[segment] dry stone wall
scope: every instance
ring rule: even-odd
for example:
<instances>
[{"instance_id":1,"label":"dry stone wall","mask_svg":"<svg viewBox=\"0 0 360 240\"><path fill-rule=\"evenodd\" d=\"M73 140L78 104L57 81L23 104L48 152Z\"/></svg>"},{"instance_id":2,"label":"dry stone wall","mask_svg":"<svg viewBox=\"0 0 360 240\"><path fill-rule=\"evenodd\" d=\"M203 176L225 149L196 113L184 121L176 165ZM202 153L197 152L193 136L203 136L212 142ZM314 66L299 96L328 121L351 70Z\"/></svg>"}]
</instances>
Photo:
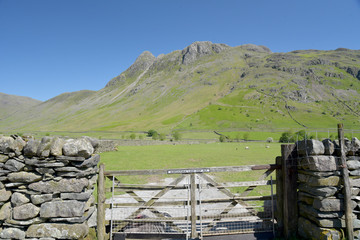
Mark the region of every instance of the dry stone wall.
<instances>
[{"instance_id":1,"label":"dry stone wall","mask_svg":"<svg viewBox=\"0 0 360 240\"><path fill-rule=\"evenodd\" d=\"M340 152L338 141L332 141L328 139L322 141L314 140L309 140L298 142L296 147L299 158L298 159L298 201L299 216L298 223L298 234L307 239L342 239L345 228L344 202L343 187L343 179L341 175L341 167ZM345 140L345 150L347 157L347 166L349 170L352 195L353 222L355 231L355 239L360 239L360 142L356 137L351 140Z\"/></svg>"},{"instance_id":2,"label":"dry stone wall","mask_svg":"<svg viewBox=\"0 0 360 240\"><path fill-rule=\"evenodd\" d=\"M94 226L90 223L94 220L96 211L95 200L93 196L94 187L97 179L97 164L100 159L99 155L93 154L99 142L91 138L71 139L64 139L56 137L44 137L41 141L32 139L26 142L21 137L14 135L9 137L0 136L0 239L42 239L46 240L59 239L83 239L88 233L89 227Z\"/></svg>"}]
</instances>

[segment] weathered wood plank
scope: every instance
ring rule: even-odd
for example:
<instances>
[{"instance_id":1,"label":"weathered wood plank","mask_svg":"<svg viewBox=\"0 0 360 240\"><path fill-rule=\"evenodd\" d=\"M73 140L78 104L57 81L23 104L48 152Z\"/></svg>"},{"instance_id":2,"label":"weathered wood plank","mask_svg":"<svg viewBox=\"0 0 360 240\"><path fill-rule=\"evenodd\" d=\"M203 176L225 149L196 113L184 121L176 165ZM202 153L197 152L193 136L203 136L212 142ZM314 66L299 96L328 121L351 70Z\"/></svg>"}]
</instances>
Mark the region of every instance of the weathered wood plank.
<instances>
[{"instance_id":1,"label":"weathered wood plank","mask_svg":"<svg viewBox=\"0 0 360 240\"><path fill-rule=\"evenodd\" d=\"M298 217L297 206L297 159L296 144L281 144L282 161L283 191L283 209L284 237L288 239L291 237L296 236L297 232L297 221Z\"/></svg>"},{"instance_id":2,"label":"weathered wood plank","mask_svg":"<svg viewBox=\"0 0 360 240\"><path fill-rule=\"evenodd\" d=\"M179 168L181 169L162 169L142 170L138 170L116 171L105 171L103 175L107 176L138 175L163 175L176 172L181 173L186 173L188 172L190 174L194 172L199 171L200 172L204 170L204 168L193 168L189 169L183 168ZM214 167L212 167L206 168L206 172L238 172L247 171L258 170L277 169L279 166L275 164L268 164L266 165L258 165L236 166ZM192 170L193 171L188 171L188 170Z\"/></svg>"},{"instance_id":3,"label":"weathered wood plank","mask_svg":"<svg viewBox=\"0 0 360 240\"><path fill-rule=\"evenodd\" d=\"M105 193L105 187L104 168L104 164L100 164L99 169L98 179L97 186L98 201L97 216L97 239L100 240L105 240L105 198L106 200Z\"/></svg>"},{"instance_id":4,"label":"weathered wood plank","mask_svg":"<svg viewBox=\"0 0 360 240\"><path fill-rule=\"evenodd\" d=\"M347 239L354 239L353 221L352 217L351 196L351 188L349 178L349 174L346 161L346 156L344 148L345 144L344 143L344 135L343 124L338 124L338 137L341 151L340 155L342 168L342 174L344 186L344 190L345 212L345 221L346 225Z\"/></svg>"}]
</instances>

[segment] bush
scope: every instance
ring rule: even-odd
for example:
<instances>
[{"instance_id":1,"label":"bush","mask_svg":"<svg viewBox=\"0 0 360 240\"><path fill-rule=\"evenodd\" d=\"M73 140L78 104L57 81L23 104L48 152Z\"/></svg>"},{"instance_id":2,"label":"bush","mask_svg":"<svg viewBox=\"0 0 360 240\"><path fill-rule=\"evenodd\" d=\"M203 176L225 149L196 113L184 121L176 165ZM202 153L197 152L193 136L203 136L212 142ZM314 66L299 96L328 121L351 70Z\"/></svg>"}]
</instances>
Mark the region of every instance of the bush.
<instances>
[{"instance_id":1,"label":"bush","mask_svg":"<svg viewBox=\"0 0 360 240\"><path fill-rule=\"evenodd\" d=\"M152 139L154 140L158 140L159 138L159 134L156 132L152 134Z\"/></svg>"},{"instance_id":2,"label":"bush","mask_svg":"<svg viewBox=\"0 0 360 240\"><path fill-rule=\"evenodd\" d=\"M128 137L132 140L134 140L136 137L135 133L133 133Z\"/></svg>"},{"instance_id":3,"label":"bush","mask_svg":"<svg viewBox=\"0 0 360 240\"><path fill-rule=\"evenodd\" d=\"M177 131L176 131L172 134L174 139L174 140L178 141L181 140L181 134Z\"/></svg>"},{"instance_id":4,"label":"bush","mask_svg":"<svg viewBox=\"0 0 360 240\"><path fill-rule=\"evenodd\" d=\"M224 135L220 135L219 140L221 142L226 142L227 139L226 138Z\"/></svg>"},{"instance_id":5,"label":"bush","mask_svg":"<svg viewBox=\"0 0 360 240\"><path fill-rule=\"evenodd\" d=\"M158 135L157 131L156 131L152 129L148 131L147 134L148 137L153 137L154 135Z\"/></svg>"},{"instance_id":6,"label":"bush","mask_svg":"<svg viewBox=\"0 0 360 240\"><path fill-rule=\"evenodd\" d=\"M295 139L292 132L290 131L285 131L287 132L283 132L279 140L279 142L284 143L295 142Z\"/></svg>"},{"instance_id":7,"label":"bush","mask_svg":"<svg viewBox=\"0 0 360 240\"><path fill-rule=\"evenodd\" d=\"M245 141L249 140L249 133L244 133L243 138Z\"/></svg>"},{"instance_id":8,"label":"bush","mask_svg":"<svg viewBox=\"0 0 360 240\"><path fill-rule=\"evenodd\" d=\"M159 134L159 139L162 141L166 140L166 135L164 133L160 133L162 134Z\"/></svg>"}]
</instances>

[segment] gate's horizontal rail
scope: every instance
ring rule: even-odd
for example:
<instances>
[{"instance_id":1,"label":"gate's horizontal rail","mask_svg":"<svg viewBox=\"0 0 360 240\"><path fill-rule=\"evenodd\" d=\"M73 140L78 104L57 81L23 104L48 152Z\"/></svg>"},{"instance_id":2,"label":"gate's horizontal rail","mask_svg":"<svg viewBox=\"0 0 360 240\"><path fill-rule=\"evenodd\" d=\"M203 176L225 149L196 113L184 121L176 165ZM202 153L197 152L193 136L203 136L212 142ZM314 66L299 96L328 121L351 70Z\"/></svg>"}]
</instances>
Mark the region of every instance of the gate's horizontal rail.
<instances>
[{"instance_id":1,"label":"gate's horizontal rail","mask_svg":"<svg viewBox=\"0 0 360 240\"><path fill-rule=\"evenodd\" d=\"M167 187L170 187L175 190L176 189L188 189L188 185L176 185L178 186L172 185L154 185L132 184L117 184L117 186L113 188L116 190L161 190ZM270 181L272 180L263 180L262 181L258 181L236 182L231 182L221 183L216 187L221 188L236 187L255 186L263 186L267 185L276 184L276 180ZM207 188L208 186L212 186L211 182L204 184L196 184L196 187ZM107 188L106 191L111 191L111 188Z\"/></svg>"},{"instance_id":2,"label":"gate's horizontal rail","mask_svg":"<svg viewBox=\"0 0 360 240\"><path fill-rule=\"evenodd\" d=\"M221 172L237 172L257 170L266 170L270 169L274 170L276 169L280 169L281 166L276 164L269 164L265 165L257 165L237 166L215 167L203 168L199 168L183 169L185 168L177 169L166 169L144 170L138 170L116 171L104 171L104 175L107 176L113 176L136 175L154 175L177 174L187 174L198 173Z\"/></svg>"},{"instance_id":3,"label":"gate's horizontal rail","mask_svg":"<svg viewBox=\"0 0 360 240\"><path fill-rule=\"evenodd\" d=\"M202 205L203 204L208 203L219 203L223 202L242 201L258 201L271 200L271 196L252 196L248 197L239 197L229 198L215 199L205 200L207 199L201 200ZM156 202L152 205L153 207L166 206L186 206L188 205L188 201L169 201L165 202ZM114 208L119 207L138 207L142 209L148 209L145 205L144 207L142 202L138 203L114 203L113 206ZM242 206L242 208L252 208L254 207L248 206ZM200 201L196 201L196 204L200 204ZM276 195L272 198L276 199ZM110 206L110 203L106 205ZM260 206L255 206L258 207Z\"/></svg>"}]
</instances>

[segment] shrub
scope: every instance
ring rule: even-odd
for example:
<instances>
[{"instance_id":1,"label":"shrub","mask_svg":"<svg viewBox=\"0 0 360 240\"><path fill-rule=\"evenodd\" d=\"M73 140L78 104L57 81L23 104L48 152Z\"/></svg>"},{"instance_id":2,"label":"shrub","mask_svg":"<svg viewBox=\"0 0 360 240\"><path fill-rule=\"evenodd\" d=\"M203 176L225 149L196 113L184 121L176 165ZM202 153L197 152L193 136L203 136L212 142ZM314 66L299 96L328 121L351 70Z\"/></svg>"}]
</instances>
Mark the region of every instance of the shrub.
<instances>
[{"instance_id":1,"label":"shrub","mask_svg":"<svg viewBox=\"0 0 360 240\"><path fill-rule=\"evenodd\" d=\"M245 141L249 140L249 133L245 132L247 133L244 133L243 138Z\"/></svg>"},{"instance_id":2,"label":"shrub","mask_svg":"<svg viewBox=\"0 0 360 240\"><path fill-rule=\"evenodd\" d=\"M133 133L128 137L132 140L134 140L136 137L135 133Z\"/></svg>"},{"instance_id":3,"label":"shrub","mask_svg":"<svg viewBox=\"0 0 360 240\"><path fill-rule=\"evenodd\" d=\"M156 131L152 129L148 131L147 134L148 137L153 137L154 135L158 135L157 131Z\"/></svg>"},{"instance_id":4,"label":"shrub","mask_svg":"<svg viewBox=\"0 0 360 240\"><path fill-rule=\"evenodd\" d=\"M159 135L156 131L154 134L153 132L152 139L154 140L158 140L159 139Z\"/></svg>"},{"instance_id":5,"label":"shrub","mask_svg":"<svg viewBox=\"0 0 360 240\"><path fill-rule=\"evenodd\" d=\"M174 139L174 140L178 141L181 140L181 134L177 131L176 131L172 134Z\"/></svg>"},{"instance_id":6,"label":"shrub","mask_svg":"<svg viewBox=\"0 0 360 240\"><path fill-rule=\"evenodd\" d=\"M221 142L226 142L227 139L226 138L224 135L220 135L219 140Z\"/></svg>"},{"instance_id":7,"label":"shrub","mask_svg":"<svg viewBox=\"0 0 360 240\"><path fill-rule=\"evenodd\" d=\"M292 132L290 131L285 131L287 132L283 132L279 140L279 142L284 143L295 142L295 139Z\"/></svg>"},{"instance_id":8,"label":"shrub","mask_svg":"<svg viewBox=\"0 0 360 240\"><path fill-rule=\"evenodd\" d=\"M159 134L159 139L162 141L166 140L166 135L164 133L160 133L162 134Z\"/></svg>"}]
</instances>

